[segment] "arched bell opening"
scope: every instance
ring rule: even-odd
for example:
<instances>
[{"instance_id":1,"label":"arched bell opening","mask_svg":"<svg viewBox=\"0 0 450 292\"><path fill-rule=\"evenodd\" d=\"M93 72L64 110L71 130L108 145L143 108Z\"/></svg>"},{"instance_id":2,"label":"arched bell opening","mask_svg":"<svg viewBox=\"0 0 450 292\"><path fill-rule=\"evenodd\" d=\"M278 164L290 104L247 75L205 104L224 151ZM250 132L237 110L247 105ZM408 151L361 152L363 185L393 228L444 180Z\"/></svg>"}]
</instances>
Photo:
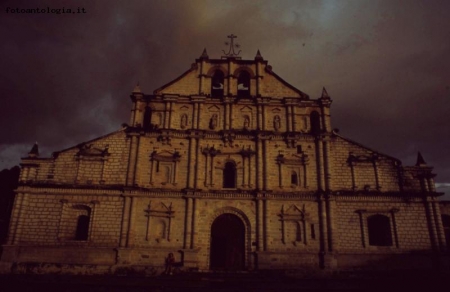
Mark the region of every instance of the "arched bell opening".
<instances>
[{"instance_id":1,"label":"arched bell opening","mask_svg":"<svg viewBox=\"0 0 450 292\"><path fill-rule=\"evenodd\" d=\"M224 94L224 73L220 70L216 70L213 75L212 77L211 84L211 97L222 97Z\"/></svg>"},{"instance_id":2,"label":"arched bell opening","mask_svg":"<svg viewBox=\"0 0 450 292\"><path fill-rule=\"evenodd\" d=\"M237 93L238 97L249 97L250 95L250 74L246 71L241 71L238 76L238 80Z\"/></svg>"}]
</instances>

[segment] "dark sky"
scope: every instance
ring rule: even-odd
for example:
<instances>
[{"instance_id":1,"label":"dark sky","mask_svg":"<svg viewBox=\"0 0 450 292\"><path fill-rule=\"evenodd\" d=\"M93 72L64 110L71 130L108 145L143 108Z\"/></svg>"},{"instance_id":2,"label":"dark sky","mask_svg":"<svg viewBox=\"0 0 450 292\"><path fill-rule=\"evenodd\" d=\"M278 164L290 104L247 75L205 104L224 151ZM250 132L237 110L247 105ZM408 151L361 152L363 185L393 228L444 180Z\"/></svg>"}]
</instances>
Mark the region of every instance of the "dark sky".
<instances>
[{"instance_id":1,"label":"dark sky","mask_svg":"<svg viewBox=\"0 0 450 292\"><path fill-rule=\"evenodd\" d=\"M0 89L1 95L0 118L0 169L13 166L28 152L34 142L38 140L43 156L118 129L123 122L128 122L131 105L129 94L138 80L144 92L148 93L185 72L206 47L211 58L219 58L227 35L235 33L244 59L253 59L258 48L277 74L313 98L318 98L324 85L332 98L332 127L340 129L340 134L379 151L401 159L404 165L413 165L420 150L428 164L434 166L439 190L447 192L446 198L450 198L450 0L364 1L192 1L14 1L0 1ZM7 12L8 8L74 9L85 8L86 14L24 14Z\"/></svg>"}]
</instances>

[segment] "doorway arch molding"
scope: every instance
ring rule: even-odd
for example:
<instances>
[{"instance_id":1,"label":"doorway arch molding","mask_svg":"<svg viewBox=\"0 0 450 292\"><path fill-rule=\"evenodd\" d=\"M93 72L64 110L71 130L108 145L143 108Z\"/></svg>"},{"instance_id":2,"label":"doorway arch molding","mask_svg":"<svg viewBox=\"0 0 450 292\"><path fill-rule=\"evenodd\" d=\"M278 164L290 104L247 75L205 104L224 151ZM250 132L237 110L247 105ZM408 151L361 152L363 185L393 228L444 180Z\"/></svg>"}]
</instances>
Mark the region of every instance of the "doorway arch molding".
<instances>
[{"instance_id":1,"label":"doorway arch molding","mask_svg":"<svg viewBox=\"0 0 450 292\"><path fill-rule=\"evenodd\" d=\"M252 253L251 246L251 223L245 212L235 207L227 206L228 207L223 207L216 210L212 215L208 223L209 233L210 235L208 241L208 267L210 266L211 238L212 226L215 220L220 216L224 214L231 214L237 216L242 222L244 226L245 230L245 248L244 246L245 254L245 258L244 263L246 269L251 269L253 268L251 256L251 251Z\"/></svg>"}]
</instances>

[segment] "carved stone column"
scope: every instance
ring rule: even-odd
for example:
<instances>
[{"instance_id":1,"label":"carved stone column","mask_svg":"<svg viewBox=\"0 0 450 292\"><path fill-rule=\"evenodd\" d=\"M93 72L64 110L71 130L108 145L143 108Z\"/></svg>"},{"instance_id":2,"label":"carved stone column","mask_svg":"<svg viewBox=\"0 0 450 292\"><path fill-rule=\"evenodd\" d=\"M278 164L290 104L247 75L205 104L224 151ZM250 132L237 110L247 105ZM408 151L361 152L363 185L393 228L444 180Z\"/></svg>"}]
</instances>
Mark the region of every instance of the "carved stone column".
<instances>
[{"instance_id":1,"label":"carved stone column","mask_svg":"<svg viewBox=\"0 0 450 292\"><path fill-rule=\"evenodd\" d=\"M330 167L330 160L329 162L330 154L330 138L326 136L322 143L323 145L323 154L324 174L325 190L329 192L332 188L332 181Z\"/></svg>"},{"instance_id":2,"label":"carved stone column","mask_svg":"<svg viewBox=\"0 0 450 292\"><path fill-rule=\"evenodd\" d=\"M434 198L433 198L431 203L433 208L434 219L436 227L436 231L440 249L443 251L445 251L447 247L446 244L445 232L444 232L441 213L440 210L439 202Z\"/></svg>"},{"instance_id":3,"label":"carved stone column","mask_svg":"<svg viewBox=\"0 0 450 292\"><path fill-rule=\"evenodd\" d=\"M204 152L205 160L205 166L204 181L204 185L205 187L209 185L208 182L209 173L208 168L208 154L205 154Z\"/></svg>"},{"instance_id":4,"label":"carved stone column","mask_svg":"<svg viewBox=\"0 0 450 292\"><path fill-rule=\"evenodd\" d=\"M265 129L264 122L263 124L262 111L262 107L261 105L257 105L257 129L261 130Z\"/></svg>"},{"instance_id":5,"label":"carved stone column","mask_svg":"<svg viewBox=\"0 0 450 292\"><path fill-rule=\"evenodd\" d=\"M200 118L202 113L203 105L202 103L198 103L197 106L196 124L196 128L199 129L200 129Z\"/></svg>"},{"instance_id":6,"label":"carved stone column","mask_svg":"<svg viewBox=\"0 0 450 292\"><path fill-rule=\"evenodd\" d=\"M279 180L278 178L279 184L279 188L283 188L283 184L282 181L283 183L282 170L282 163L280 162L278 162L278 172Z\"/></svg>"},{"instance_id":7,"label":"carved stone column","mask_svg":"<svg viewBox=\"0 0 450 292\"><path fill-rule=\"evenodd\" d=\"M248 166L249 164L248 171L248 183L249 188L252 188L254 185L254 177L253 179L251 168L252 170L252 163L251 154L248 158Z\"/></svg>"},{"instance_id":8,"label":"carved stone column","mask_svg":"<svg viewBox=\"0 0 450 292\"><path fill-rule=\"evenodd\" d=\"M233 122L232 114L233 116L233 107L231 102L228 104L229 108L229 128L226 129L232 129L233 127L232 120Z\"/></svg>"},{"instance_id":9,"label":"carved stone column","mask_svg":"<svg viewBox=\"0 0 450 292\"><path fill-rule=\"evenodd\" d=\"M130 197L126 196L122 198L124 198L123 212L122 216L121 229L120 241L119 246L122 247L126 247L127 243L128 231L129 223L130 209L131 201Z\"/></svg>"},{"instance_id":10,"label":"carved stone column","mask_svg":"<svg viewBox=\"0 0 450 292\"><path fill-rule=\"evenodd\" d=\"M224 122L223 126L225 130L229 129L228 112L228 105L229 105L228 103L224 103L223 108L224 106L223 124Z\"/></svg>"},{"instance_id":11,"label":"carved stone column","mask_svg":"<svg viewBox=\"0 0 450 292\"><path fill-rule=\"evenodd\" d=\"M268 182L269 178L268 173L268 160L267 145L267 141L265 138L262 142L263 146L263 178L262 176L263 184L263 189L266 190L268 189Z\"/></svg>"},{"instance_id":12,"label":"carved stone column","mask_svg":"<svg viewBox=\"0 0 450 292\"><path fill-rule=\"evenodd\" d=\"M245 156L242 156L243 165L242 174L242 187L245 188L246 188L247 184L246 171L247 166L246 165L247 163L246 162L247 160Z\"/></svg>"},{"instance_id":13,"label":"carved stone column","mask_svg":"<svg viewBox=\"0 0 450 292\"><path fill-rule=\"evenodd\" d=\"M317 179L317 184L319 192L324 190L324 173L323 168L324 170L323 155L323 146L321 138L316 138L315 145L316 143L316 159Z\"/></svg>"},{"instance_id":14,"label":"carved stone column","mask_svg":"<svg viewBox=\"0 0 450 292\"><path fill-rule=\"evenodd\" d=\"M326 212L325 199L323 194L319 193L317 198L318 202L319 220L319 232L320 236L319 241L320 239L319 245L320 243L321 266L325 268L325 255L327 251L327 245L328 241L327 234L326 229L327 231L327 225Z\"/></svg>"},{"instance_id":15,"label":"carved stone column","mask_svg":"<svg viewBox=\"0 0 450 292\"><path fill-rule=\"evenodd\" d=\"M291 132L291 109L290 105L286 105L286 120L287 118L286 126L286 130L287 132Z\"/></svg>"},{"instance_id":16,"label":"carved stone column","mask_svg":"<svg viewBox=\"0 0 450 292\"><path fill-rule=\"evenodd\" d=\"M193 110L192 127L190 128L194 129L198 128L197 120L198 116L198 112L197 107L198 109L198 103L193 103Z\"/></svg>"},{"instance_id":17,"label":"carved stone column","mask_svg":"<svg viewBox=\"0 0 450 292\"><path fill-rule=\"evenodd\" d=\"M297 129L296 113L296 109L295 105L291 105L291 113L292 119L291 117L292 123L292 130L294 133Z\"/></svg>"},{"instance_id":18,"label":"carved stone column","mask_svg":"<svg viewBox=\"0 0 450 292\"><path fill-rule=\"evenodd\" d=\"M264 214L263 227L264 225L263 236L263 241L264 251L268 251L269 249L268 243L269 239L269 234L268 230L269 222L269 217L268 213L269 207L269 202L266 197L263 201L263 205L264 209L263 210Z\"/></svg>"},{"instance_id":19,"label":"carved stone column","mask_svg":"<svg viewBox=\"0 0 450 292\"><path fill-rule=\"evenodd\" d=\"M356 163L353 154L350 152L348 160L348 163L350 167L352 183L352 190L355 191L357 189L356 180L355 165Z\"/></svg>"},{"instance_id":20,"label":"carved stone column","mask_svg":"<svg viewBox=\"0 0 450 292\"><path fill-rule=\"evenodd\" d=\"M194 189L196 189L198 188L199 172L200 165L199 164L200 151L199 140L197 137L195 140L196 147L195 148L195 166L194 185Z\"/></svg>"},{"instance_id":21,"label":"carved stone column","mask_svg":"<svg viewBox=\"0 0 450 292\"><path fill-rule=\"evenodd\" d=\"M192 198L190 197L186 197L186 207L185 225L184 244L184 248L187 249L191 247L191 239L192 233L191 235L192 221Z\"/></svg>"},{"instance_id":22,"label":"carved stone column","mask_svg":"<svg viewBox=\"0 0 450 292\"><path fill-rule=\"evenodd\" d=\"M357 212L359 216L360 225L361 239L362 246L364 249L367 245L365 237L366 234L364 221L363 212L365 211L361 210L358 210Z\"/></svg>"},{"instance_id":23,"label":"carved stone column","mask_svg":"<svg viewBox=\"0 0 450 292\"><path fill-rule=\"evenodd\" d=\"M194 188L195 172L195 167L196 167L195 163L196 145L196 140L194 137L190 137L189 142L189 164L188 183L188 188Z\"/></svg>"},{"instance_id":24,"label":"carved stone column","mask_svg":"<svg viewBox=\"0 0 450 292\"><path fill-rule=\"evenodd\" d=\"M379 176L378 163L378 157L375 153L372 157L372 161L374 170L375 184L376 190L380 190Z\"/></svg>"},{"instance_id":25,"label":"carved stone column","mask_svg":"<svg viewBox=\"0 0 450 292\"><path fill-rule=\"evenodd\" d=\"M128 164L127 175L127 185L129 186L133 186L135 182L135 178L137 162L138 154L137 156L139 141L139 134L135 133L129 134L131 136L130 139L130 148Z\"/></svg>"},{"instance_id":26,"label":"carved stone column","mask_svg":"<svg viewBox=\"0 0 450 292\"><path fill-rule=\"evenodd\" d=\"M256 143L256 149L257 153L256 158L256 175L257 173L256 182L256 188L259 190L261 190L263 186L263 179L264 181L263 174L263 153L262 142L258 136Z\"/></svg>"},{"instance_id":27,"label":"carved stone column","mask_svg":"<svg viewBox=\"0 0 450 292\"><path fill-rule=\"evenodd\" d=\"M197 198L193 198L192 211L192 222L191 237L190 248L193 249L194 249L196 245L197 229Z\"/></svg>"},{"instance_id":28,"label":"carved stone column","mask_svg":"<svg viewBox=\"0 0 450 292\"><path fill-rule=\"evenodd\" d=\"M265 107L264 105L261 105L261 109L262 117L261 115L262 121L262 130L266 131L264 130L266 130L267 120L266 116Z\"/></svg>"},{"instance_id":29,"label":"carved stone column","mask_svg":"<svg viewBox=\"0 0 450 292\"><path fill-rule=\"evenodd\" d=\"M135 238L136 234L135 233L135 223L136 203L137 198L135 197L131 197L130 209L129 222L127 240L127 247L133 247L134 245Z\"/></svg>"},{"instance_id":30,"label":"carved stone column","mask_svg":"<svg viewBox=\"0 0 450 292\"><path fill-rule=\"evenodd\" d=\"M262 251L264 248L263 237L264 239L263 228L263 202L260 196L260 194L258 194L257 203L257 249L258 251Z\"/></svg>"},{"instance_id":31,"label":"carved stone column","mask_svg":"<svg viewBox=\"0 0 450 292\"><path fill-rule=\"evenodd\" d=\"M437 235L436 225L435 223L434 212L431 200L432 199L428 196L424 198L424 202L426 211L427 222L428 224L431 244L433 249L437 250L439 245L439 241Z\"/></svg>"},{"instance_id":32,"label":"carved stone column","mask_svg":"<svg viewBox=\"0 0 450 292\"><path fill-rule=\"evenodd\" d=\"M329 193L325 197L326 211L327 233L328 239L328 252L332 252L336 250L336 242L334 237L335 223L334 217L336 204L335 198Z\"/></svg>"}]
</instances>

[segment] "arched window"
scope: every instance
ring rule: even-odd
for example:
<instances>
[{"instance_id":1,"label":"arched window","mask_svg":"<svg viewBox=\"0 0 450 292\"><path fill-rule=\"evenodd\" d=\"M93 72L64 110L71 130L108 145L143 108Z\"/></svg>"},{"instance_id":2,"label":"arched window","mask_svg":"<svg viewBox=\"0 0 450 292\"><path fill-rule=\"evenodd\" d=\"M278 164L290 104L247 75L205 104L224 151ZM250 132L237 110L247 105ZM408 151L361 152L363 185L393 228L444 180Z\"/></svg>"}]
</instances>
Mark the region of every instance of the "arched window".
<instances>
[{"instance_id":1,"label":"arched window","mask_svg":"<svg viewBox=\"0 0 450 292\"><path fill-rule=\"evenodd\" d=\"M246 71L242 71L239 73L238 80L238 97L249 97L250 95L250 74Z\"/></svg>"},{"instance_id":2,"label":"arched window","mask_svg":"<svg viewBox=\"0 0 450 292\"><path fill-rule=\"evenodd\" d=\"M292 171L291 174L291 185L299 186L298 185L298 176L296 172L294 171Z\"/></svg>"},{"instance_id":3,"label":"arched window","mask_svg":"<svg viewBox=\"0 0 450 292\"><path fill-rule=\"evenodd\" d=\"M317 111L313 111L312 113L311 111L310 118L311 132L313 135L317 135L320 134L321 130L320 121L320 116L318 112Z\"/></svg>"},{"instance_id":4,"label":"arched window","mask_svg":"<svg viewBox=\"0 0 450 292\"><path fill-rule=\"evenodd\" d=\"M367 222L369 241L369 245L376 246L392 246L392 237L389 217L380 214L376 214L368 217Z\"/></svg>"},{"instance_id":5,"label":"arched window","mask_svg":"<svg viewBox=\"0 0 450 292\"><path fill-rule=\"evenodd\" d=\"M232 162L227 162L225 165L223 172L223 188L236 188L236 167L234 163Z\"/></svg>"},{"instance_id":6,"label":"arched window","mask_svg":"<svg viewBox=\"0 0 450 292\"><path fill-rule=\"evenodd\" d=\"M444 230L446 242L447 244L447 248L449 248L450 250L450 215L442 215L442 222Z\"/></svg>"},{"instance_id":7,"label":"arched window","mask_svg":"<svg viewBox=\"0 0 450 292\"><path fill-rule=\"evenodd\" d=\"M224 73L220 70L216 70L213 75L212 77L211 84L211 97L222 97L224 94Z\"/></svg>"},{"instance_id":8,"label":"arched window","mask_svg":"<svg viewBox=\"0 0 450 292\"><path fill-rule=\"evenodd\" d=\"M85 241L88 239L89 229L90 217L87 215L80 215L79 217L78 215L77 225L76 229L75 240L84 241Z\"/></svg>"}]
</instances>

